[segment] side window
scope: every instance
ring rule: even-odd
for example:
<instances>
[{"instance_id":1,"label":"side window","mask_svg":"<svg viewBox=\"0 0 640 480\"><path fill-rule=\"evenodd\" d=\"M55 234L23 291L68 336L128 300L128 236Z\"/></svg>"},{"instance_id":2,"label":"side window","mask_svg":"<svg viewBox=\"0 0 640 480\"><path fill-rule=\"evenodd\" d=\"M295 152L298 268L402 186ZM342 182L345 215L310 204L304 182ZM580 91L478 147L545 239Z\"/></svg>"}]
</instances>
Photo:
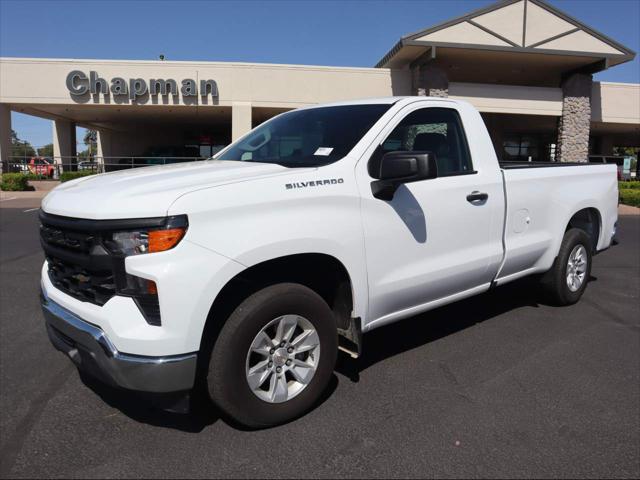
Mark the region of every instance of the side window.
<instances>
[{"instance_id":1,"label":"side window","mask_svg":"<svg viewBox=\"0 0 640 480\"><path fill-rule=\"evenodd\" d=\"M375 166L384 154L391 151L428 151L435 154L438 167L438 176L454 175L473 172L471 157L459 115L454 109L444 108L424 108L413 112L406 116L400 123L389 135L373 155L369 165L369 172L375 171Z\"/></svg>"}]
</instances>

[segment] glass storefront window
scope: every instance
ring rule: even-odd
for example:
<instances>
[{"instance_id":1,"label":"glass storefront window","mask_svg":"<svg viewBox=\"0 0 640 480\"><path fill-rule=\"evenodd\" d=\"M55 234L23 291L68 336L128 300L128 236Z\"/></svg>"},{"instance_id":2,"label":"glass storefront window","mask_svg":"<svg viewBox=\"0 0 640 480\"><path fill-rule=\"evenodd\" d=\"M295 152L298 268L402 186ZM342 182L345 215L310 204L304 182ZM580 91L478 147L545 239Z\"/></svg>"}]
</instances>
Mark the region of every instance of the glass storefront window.
<instances>
[{"instance_id":1,"label":"glass storefront window","mask_svg":"<svg viewBox=\"0 0 640 480\"><path fill-rule=\"evenodd\" d=\"M534 134L507 134L504 136L503 149L503 161L516 161L520 162L527 161L555 161L555 143L551 136L543 134L538 135Z\"/></svg>"}]
</instances>

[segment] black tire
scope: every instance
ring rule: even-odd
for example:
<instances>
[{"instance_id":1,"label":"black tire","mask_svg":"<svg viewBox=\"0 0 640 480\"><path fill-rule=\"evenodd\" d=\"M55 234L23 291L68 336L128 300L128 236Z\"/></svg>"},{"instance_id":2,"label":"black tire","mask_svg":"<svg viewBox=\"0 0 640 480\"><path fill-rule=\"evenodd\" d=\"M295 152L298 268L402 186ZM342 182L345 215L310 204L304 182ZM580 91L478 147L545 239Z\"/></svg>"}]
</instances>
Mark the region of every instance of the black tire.
<instances>
[{"instance_id":1,"label":"black tire","mask_svg":"<svg viewBox=\"0 0 640 480\"><path fill-rule=\"evenodd\" d=\"M327 303L315 292L304 286L292 283L282 283L267 287L251 295L238 306L225 323L214 345L208 369L207 384L209 394L214 403L227 415L238 423L251 428L262 428L284 423L300 416L312 408L324 392L331 378L336 361L338 340L335 318ZM297 314L311 322L317 333L320 341L320 356L316 371L312 379L300 393L283 403L270 403L261 399L250 389L246 376L246 366L247 354L252 342L260 330L273 320L286 314Z\"/></svg>"},{"instance_id":2,"label":"black tire","mask_svg":"<svg viewBox=\"0 0 640 480\"><path fill-rule=\"evenodd\" d=\"M592 262L592 246L591 239L584 230L573 228L565 232L560 248L559 253L554 262L550 270L543 275L541 282L544 291L548 299L552 304L560 306L570 305L576 303L581 297L585 290L590 277ZM572 291L569 287L567 281L567 273L569 256L573 250L577 245L583 245L586 251L587 262L584 280L581 285L576 291Z\"/></svg>"}]
</instances>

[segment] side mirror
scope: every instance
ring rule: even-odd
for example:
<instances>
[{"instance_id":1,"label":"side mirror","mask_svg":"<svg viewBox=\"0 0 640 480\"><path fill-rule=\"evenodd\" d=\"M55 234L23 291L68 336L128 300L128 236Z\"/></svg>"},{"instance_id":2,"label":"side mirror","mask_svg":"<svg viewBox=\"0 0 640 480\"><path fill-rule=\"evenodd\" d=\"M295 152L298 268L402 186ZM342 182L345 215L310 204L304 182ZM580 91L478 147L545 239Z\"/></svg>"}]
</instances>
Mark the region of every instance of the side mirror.
<instances>
[{"instance_id":1,"label":"side mirror","mask_svg":"<svg viewBox=\"0 0 640 480\"><path fill-rule=\"evenodd\" d=\"M437 177L437 166L435 154L431 152L420 151L412 152L395 151L386 153L381 159L379 171L377 176L378 180L371 182L372 193L375 198L389 201L392 200L396 190L401 184L413 182Z\"/></svg>"}]
</instances>

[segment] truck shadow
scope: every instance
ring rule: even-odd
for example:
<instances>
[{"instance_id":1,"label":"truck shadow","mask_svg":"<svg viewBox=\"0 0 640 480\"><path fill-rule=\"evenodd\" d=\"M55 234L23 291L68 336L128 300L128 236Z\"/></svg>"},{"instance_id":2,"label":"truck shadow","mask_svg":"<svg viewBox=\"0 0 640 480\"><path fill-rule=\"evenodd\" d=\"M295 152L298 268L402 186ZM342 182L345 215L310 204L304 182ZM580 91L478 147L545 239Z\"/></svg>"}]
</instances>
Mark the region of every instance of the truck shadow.
<instances>
[{"instance_id":1,"label":"truck shadow","mask_svg":"<svg viewBox=\"0 0 640 480\"><path fill-rule=\"evenodd\" d=\"M496 288L482 294L417 315L398 322L378 328L364 335L363 355L355 360L344 354L340 355L336 371L354 382L358 382L360 372L383 360L424 345L483 322L506 312L523 307L537 307L546 303L542 297L536 278L525 278Z\"/></svg>"},{"instance_id":2,"label":"truck shadow","mask_svg":"<svg viewBox=\"0 0 640 480\"><path fill-rule=\"evenodd\" d=\"M170 410L177 406L172 403L171 397L163 396L159 397L149 394L122 390L106 384L86 374L79 372L81 381L107 404L133 420L145 424L177 430L190 433L199 433L207 427L221 420L238 430L251 430L224 416L211 401L205 391L197 388L184 401L188 402L186 411L180 412ZM337 376L333 374L327 387L313 408L316 408L330 398L337 387L339 382ZM177 396L174 400L178 400Z\"/></svg>"},{"instance_id":3,"label":"truck shadow","mask_svg":"<svg viewBox=\"0 0 640 480\"><path fill-rule=\"evenodd\" d=\"M355 361L344 354L339 355L336 372L354 382L358 382L360 372L383 360L424 345L488 320L508 311L523 307L537 307L543 303L535 279L526 278L497 288L486 293L415 316L402 321L379 328L365 335L364 355ZM221 419L234 428L244 430L246 429L223 417L204 392L197 390L190 395L188 413L178 413L167 409L167 405L159 404L153 396L121 390L109 386L81 373L83 383L112 407L137 422L193 433L197 433ZM316 406L330 398L338 386L340 378L334 374L328 387Z\"/></svg>"},{"instance_id":4,"label":"truck shadow","mask_svg":"<svg viewBox=\"0 0 640 480\"><path fill-rule=\"evenodd\" d=\"M111 407L116 409L128 417L138 422L187 432L196 433L201 431L208 426L216 422L220 417L219 412L210 403L206 404L206 397L199 395L190 395L183 400L189 407L188 414L170 410L173 406L171 398L155 396L151 394L122 390L106 384L80 371L80 378L84 385L90 389Z\"/></svg>"}]
</instances>

